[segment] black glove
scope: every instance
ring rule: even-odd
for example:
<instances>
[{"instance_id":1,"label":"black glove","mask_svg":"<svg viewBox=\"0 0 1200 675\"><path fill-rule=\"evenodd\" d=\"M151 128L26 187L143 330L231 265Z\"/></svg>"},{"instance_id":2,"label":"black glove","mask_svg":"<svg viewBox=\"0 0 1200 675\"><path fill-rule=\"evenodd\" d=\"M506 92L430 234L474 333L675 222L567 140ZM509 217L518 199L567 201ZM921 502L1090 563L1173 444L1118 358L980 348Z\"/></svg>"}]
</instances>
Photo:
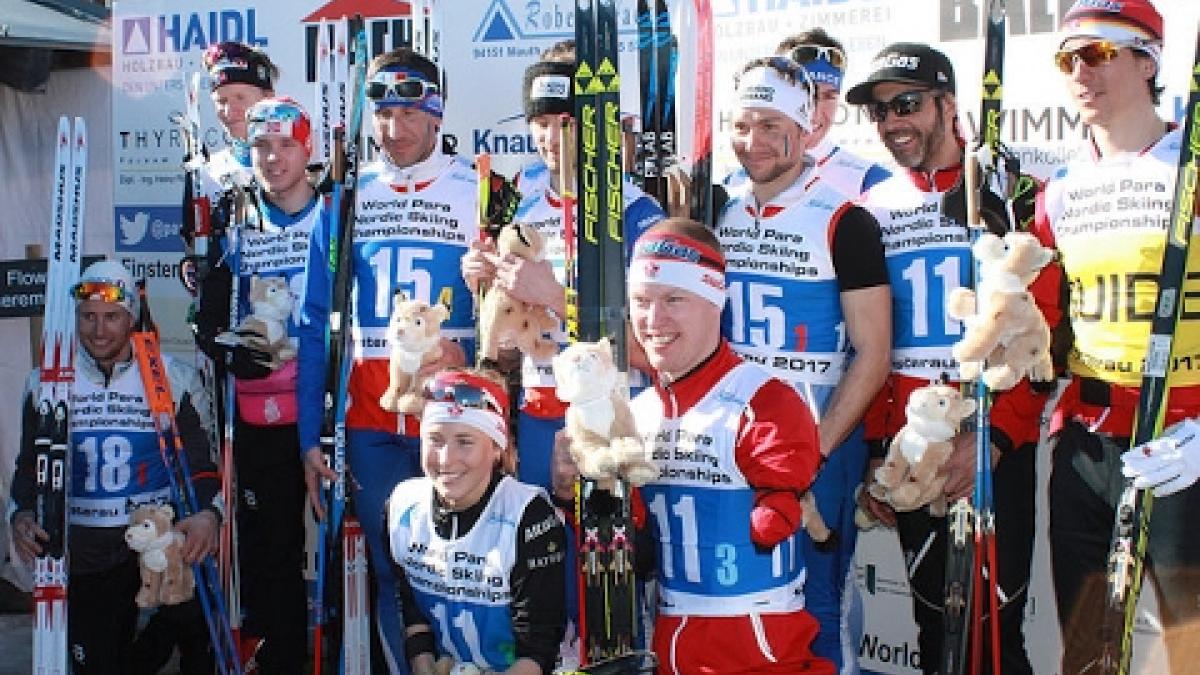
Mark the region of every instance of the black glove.
<instances>
[{"instance_id":1,"label":"black glove","mask_svg":"<svg viewBox=\"0 0 1200 675\"><path fill-rule=\"evenodd\" d=\"M270 367L271 355L265 352L244 345L228 346L218 342L218 346L226 351L228 357L226 361L228 371L240 380L252 380L264 378L273 371Z\"/></svg>"},{"instance_id":2,"label":"black glove","mask_svg":"<svg viewBox=\"0 0 1200 675\"><path fill-rule=\"evenodd\" d=\"M232 278L229 268L223 264L210 270L204 279L199 282L199 298L194 320L194 328L197 346L211 358L220 363L224 362L224 347L214 343L216 337L228 328L230 312L229 308Z\"/></svg>"},{"instance_id":3,"label":"black glove","mask_svg":"<svg viewBox=\"0 0 1200 675\"><path fill-rule=\"evenodd\" d=\"M987 230L1001 237L1014 228L1005 197L994 192L986 180L983 168L977 167L978 205L980 216ZM943 195L942 214L956 223L968 224L964 176L960 175L958 182ZM1019 160L1006 149L1002 147L998 164L995 169L1006 173L1010 191L1022 186L1019 180ZM968 159L965 163L964 172L977 164ZM1036 184L1029 184L1036 188Z\"/></svg>"},{"instance_id":4,"label":"black glove","mask_svg":"<svg viewBox=\"0 0 1200 675\"><path fill-rule=\"evenodd\" d=\"M490 193L487 211L488 223L496 227L511 223L522 196L513 183L493 171L490 181Z\"/></svg>"}]
</instances>

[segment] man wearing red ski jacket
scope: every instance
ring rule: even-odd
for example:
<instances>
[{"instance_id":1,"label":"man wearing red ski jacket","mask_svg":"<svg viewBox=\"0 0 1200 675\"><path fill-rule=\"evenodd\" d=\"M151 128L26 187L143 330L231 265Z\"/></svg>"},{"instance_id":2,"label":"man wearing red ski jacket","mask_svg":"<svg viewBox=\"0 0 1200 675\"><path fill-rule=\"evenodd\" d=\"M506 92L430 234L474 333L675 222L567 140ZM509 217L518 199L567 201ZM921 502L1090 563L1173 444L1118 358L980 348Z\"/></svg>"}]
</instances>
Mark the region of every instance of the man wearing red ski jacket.
<instances>
[{"instance_id":1,"label":"man wearing red ski jacket","mask_svg":"<svg viewBox=\"0 0 1200 675\"><path fill-rule=\"evenodd\" d=\"M652 538L656 544L659 599L653 642L661 673L834 673L833 663L813 655L810 646L817 633L817 622L804 608L805 561L797 537L801 511L797 495L811 484L820 460L818 431L807 406L792 387L738 356L720 336L720 314L725 302L724 260L714 235L698 222L670 218L650 228L636 243L629 274L629 296L634 332L656 374L656 387L639 395L632 404L638 428L660 469L659 477L642 488Z\"/></svg>"},{"instance_id":2,"label":"man wearing red ski jacket","mask_svg":"<svg viewBox=\"0 0 1200 675\"><path fill-rule=\"evenodd\" d=\"M954 288L969 285L974 264L961 179L964 143L958 129L953 67L945 55L925 44L900 43L888 46L877 55L870 78L847 91L847 102L866 107L881 139L900 167L892 177L872 187L862 199L880 223L893 297L893 363L890 377L865 418L874 458L866 479L872 480L888 441L906 423L904 409L912 390L943 377L956 382L959 368L950 351L963 334L962 323L946 315L946 298ZM1000 608L1001 652L1004 673L1032 673L1021 628L1033 546L1035 478L1034 454L1045 397L1024 380L1010 390L995 395L988 434L992 445L999 581L1004 594ZM859 502L871 515L896 528L907 559L923 672L936 673L942 653L947 518L931 516L926 509L897 513L863 492ZM946 494L951 501L972 493L975 470L975 432L963 432L954 438L954 452L947 462ZM1017 178L1012 207L1018 229L1026 229L1033 216L1037 182L1026 175ZM1056 320L1057 283L1054 270L1046 268L1031 290L1049 320ZM1001 235L1008 225L990 214L1003 214L1006 205L985 197L982 208L991 228Z\"/></svg>"}]
</instances>

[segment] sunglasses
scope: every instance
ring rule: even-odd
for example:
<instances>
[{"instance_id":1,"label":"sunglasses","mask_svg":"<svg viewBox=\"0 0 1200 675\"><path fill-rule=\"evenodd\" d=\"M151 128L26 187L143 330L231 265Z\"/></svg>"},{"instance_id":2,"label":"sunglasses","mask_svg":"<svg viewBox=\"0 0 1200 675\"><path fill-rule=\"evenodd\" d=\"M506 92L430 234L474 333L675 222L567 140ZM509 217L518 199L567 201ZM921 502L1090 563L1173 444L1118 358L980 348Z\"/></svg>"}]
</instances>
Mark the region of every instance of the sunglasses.
<instances>
[{"instance_id":1,"label":"sunglasses","mask_svg":"<svg viewBox=\"0 0 1200 675\"><path fill-rule=\"evenodd\" d=\"M373 101L383 101L417 103L429 96L437 94L439 90L438 85L417 79L407 79L388 83L376 81L368 83L366 89L366 96Z\"/></svg>"},{"instance_id":2,"label":"sunglasses","mask_svg":"<svg viewBox=\"0 0 1200 675\"><path fill-rule=\"evenodd\" d=\"M435 379L426 384L425 396L428 401L447 403L455 403L465 408L472 408L486 410L502 415L506 414L500 402L492 393L482 388L464 383L449 383L439 382Z\"/></svg>"},{"instance_id":3,"label":"sunglasses","mask_svg":"<svg viewBox=\"0 0 1200 675\"><path fill-rule=\"evenodd\" d=\"M80 300L97 299L109 303L121 303L128 297L128 291L123 287L111 282L103 281L86 281L77 283L72 289L72 294L75 299Z\"/></svg>"},{"instance_id":4,"label":"sunglasses","mask_svg":"<svg viewBox=\"0 0 1200 675\"><path fill-rule=\"evenodd\" d=\"M923 94L932 92L932 90L913 90L900 93L888 101L874 101L861 106L867 111L870 121L874 123L880 123L885 120L889 112L899 117L906 117L921 111L924 99ZM932 93L933 98L939 98L941 93Z\"/></svg>"},{"instance_id":5,"label":"sunglasses","mask_svg":"<svg viewBox=\"0 0 1200 675\"><path fill-rule=\"evenodd\" d=\"M1120 43L1107 40L1092 42L1073 50L1061 50L1056 52L1054 56L1054 62L1061 72L1068 75L1072 73L1077 62L1081 61L1089 67L1096 67L1114 60L1119 54L1121 48L1131 45L1127 43Z\"/></svg>"},{"instance_id":6,"label":"sunglasses","mask_svg":"<svg viewBox=\"0 0 1200 675\"><path fill-rule=\"evenodd\" d=\"M843 51L837 47L807 44L801 44L793 49L789 55L792 60L799 64L805 64L819 60L823 60L829 63L838 70L844 70L846 65L846 57Z\"/></svg>"}]
</instances>

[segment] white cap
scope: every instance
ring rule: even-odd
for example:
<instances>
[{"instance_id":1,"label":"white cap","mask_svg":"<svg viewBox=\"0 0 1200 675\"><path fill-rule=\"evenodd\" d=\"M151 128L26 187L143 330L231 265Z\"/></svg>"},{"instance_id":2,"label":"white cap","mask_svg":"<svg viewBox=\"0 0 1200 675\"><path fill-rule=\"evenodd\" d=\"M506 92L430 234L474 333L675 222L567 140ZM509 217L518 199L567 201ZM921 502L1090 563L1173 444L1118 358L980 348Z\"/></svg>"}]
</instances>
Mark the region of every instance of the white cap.
<instances>
[{"instance_id":1,"label":"white cap","mask_svg":"<svg viewBox=\"0 0 1200 675\"><path fill-rule=\"evenodd\" d=\"M71 290L72 295L78 300L88 300L90 296L81 294L86 294L85 284L96 283L106 284L120 288L123 292L122 297L117 301L136 319L139 313L139 302L136 288L132 276L126 268L119 261L108 259L103 259L88 266L81 275L79 281Z\"/></svg>"}]
</instances>

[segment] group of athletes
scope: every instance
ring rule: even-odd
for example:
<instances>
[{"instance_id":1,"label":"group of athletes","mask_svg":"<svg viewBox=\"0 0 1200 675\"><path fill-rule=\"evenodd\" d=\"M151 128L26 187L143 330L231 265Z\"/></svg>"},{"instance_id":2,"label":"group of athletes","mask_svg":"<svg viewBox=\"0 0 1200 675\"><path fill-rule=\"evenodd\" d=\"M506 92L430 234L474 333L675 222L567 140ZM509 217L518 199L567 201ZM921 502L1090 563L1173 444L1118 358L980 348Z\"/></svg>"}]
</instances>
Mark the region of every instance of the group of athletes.
<instances>
[{"instance_id":1,"label":"group of athletes","mask_svg":"<svg viewBox=\"0 0 1200 675\"><path fill-rule=\"evenodd\" d=\"M711 227L671 213L627 180L624 187L631 362L644 376L632 402L639 434L655 449L662 475L641 490L650 555L640 572L657 586L647 641L664 673L857 673L863 610L852 583L856 510L897 531L905 557L924 673L935 673L942 649L947 520L922 509L898 513L866 491L914 388L959 373L950 352L963 327L946 315L947 294L971 281L972 262L962 175L965 151L953 65L930 45L897 42L878 52L867 79L843 90L847 53L826 31L813 28L739 69L730 142L741 168L722 182L728 197ZM548 673L579 664L570 461L550 362L524 356L518 397L491 370L474 368L476 290L499 289L560 319L566 314L559 129L573 110L574 45L568 41L547 50L522 80L525 115L539 156L512 181L521 196L512 219L535 226L547 241L547 261L503 255L478 234L479 182L471 162L441 149L445 73L405 47L374 58L365 89L378 158L360 171L354 228L346 448L352 498L367 538L382 659L375 668L393 673ZM1200 651L1200 539L1186 534L1200 470L1200 366L1181 360L1173 372L1165 435L1128 452L1170 204L1182 134L1156 112L1164 19L1148 0L1078 1L1063 18L1058 52L1047 55L1090 132L1086 151L1043 183L1027 177L994 209L1059 253L1030 288L1055 334L1054 363L1069 382L1054 408L1049 532L1065 674L1088 672L1100 652L1099 616L1116 498L1127 475L1158 494L1148 544L1171 670L1182 674ZM261 199L256 226L242 232L238 265L219 264L204 276L195 325L197 347L233 376L237 398L234 457L243 618L257 673L302 673L308 658L303 560L306 496L321 518L320 483L335 478L320 450L332 291L329 202L306 173L315 140L310 116L299 103L274 91L277 69L263 51L223 42L204 54L217 115L233 142L206 164L206 191L252 184ZM212 673L211 648L195 601L161 609L138 631L138 563L122 538L131 505L165 499L167 485L129 337L139 310L132 278L119 263L106 259L87 268L74 289L79 347L73 403L119 401L118 419L94 407L72 420L69 641L75 673L153 673L178 646L185 673ZM1032 555L1039 420L1055 382L1024 382L995 396L988 429L994 473L1002 671L1032 674L1022 631ZM209 441L211 401L194 368L168 358L178 423L204 509L177 523L188 562L215 552L224 512ZM390 377L387 329L397 287L410 298L448 306L420 415L395 414L379 404ZM280 278L296 304L287 327L298 356L281 362L254 344L230 340L230 285L238 278L238 317L249 315L251 281ZM34 516L36 411L29 392L10 511L16 550L28 562L47 538ZM842 98L865 110L895 164L887 168L857 157L828 137ZM971 494L975 472L975 431L954 437L944 492L952 500ZM800 528L806 489L838 538L818 545ZM1200 338L1186 300L1175 353L1195 353ZM496 183L497 203L511 195L511 185Z\"/></svg>"}]
</instances>

